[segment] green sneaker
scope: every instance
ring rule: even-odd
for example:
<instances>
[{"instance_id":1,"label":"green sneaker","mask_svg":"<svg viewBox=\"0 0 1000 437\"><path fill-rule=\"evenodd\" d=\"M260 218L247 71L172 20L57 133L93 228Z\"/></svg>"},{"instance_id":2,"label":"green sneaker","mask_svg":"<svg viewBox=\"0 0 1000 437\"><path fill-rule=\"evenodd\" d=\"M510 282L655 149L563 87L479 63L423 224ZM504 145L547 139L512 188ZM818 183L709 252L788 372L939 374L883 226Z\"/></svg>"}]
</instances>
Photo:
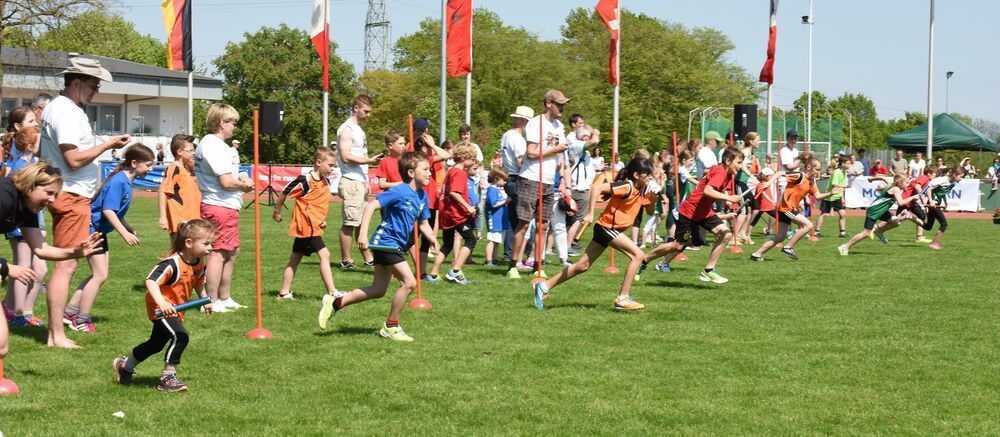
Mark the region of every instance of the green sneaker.
<instances>
[{"instance_id":1,"label":"green sneaker","mask_svg":"<svg viewBox=\"0 0 1000 437\"><path fill-rule=\"evenodd\" d=\"M714 269L709 272L704 272L704 271L700 274L699 279L704 282L710 282L718 284L723 284L728 282L728 279L724 277L715 269Z\"/></svg>"},{"instance_id":2,"label":"green sneaker","mask_svg":"<svg viewBox=\"0 0 1000 437\"><path fill-rule=\"evenodd\" d=\"M399 326L394 327L390 328L383 324L383 327L379 331L379 335L385 338L390 339L395 341L408 342L412 342L414 339L403 331L403 329Z\"/></svg>"},{"instance_id":3,"label":"green sneaker","mask_svg":"<svg viewBox=\"0 0 1000 437\"><path fill-rule=\"evenodd\" d=\"M520 279L521 276L520 276L519 272L516 267L512 267L508 270L507 274L507 278L512 279Z\"/></svg>"},{"instance_id":4,"label":"green sneaker","mask_svg":"<svg viewBox=\"0 0 1000 437\"><path fill-rule=\"evenodd\" d=\"M326 330L327 326L329 320L335 312L334 307L334 302L336 298L334 295L324 294L322 298L322 306L318 316L318 322L319 326L322 330Z\"/></svg>"}]
</instances>

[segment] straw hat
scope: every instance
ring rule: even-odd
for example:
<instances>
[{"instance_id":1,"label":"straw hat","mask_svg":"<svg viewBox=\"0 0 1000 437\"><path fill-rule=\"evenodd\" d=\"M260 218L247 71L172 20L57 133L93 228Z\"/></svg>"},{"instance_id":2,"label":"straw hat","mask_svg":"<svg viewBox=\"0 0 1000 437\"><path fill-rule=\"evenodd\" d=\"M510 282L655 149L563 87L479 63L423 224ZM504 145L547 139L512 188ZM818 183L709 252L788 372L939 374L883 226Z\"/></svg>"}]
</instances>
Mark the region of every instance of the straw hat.
<instances>
[{"instance_id":1,"label":"straw hat","mask_svg":"<svg viewBox=\"0 0 1000 437\"><path fill-rule=\"evenodd\" d=\"M59 73L59 75L72 74L80 74L94 77L109 83L113 82L111 73L106 69L102 67L99 60L76 56L69 58L70 66Z\"/></svg>"},{"instance_id":2,"label":"straw hat","mask_svg":"<svg viewBox=\"0 0 1000 437\"><path fill-rule=\"evenodd\" d=\"M532 119L534 116L534 112L532 108L525 106L518 106L513 114L510 115L510 117L522 118L528 120Z\"/></svg>"}]
</instances>

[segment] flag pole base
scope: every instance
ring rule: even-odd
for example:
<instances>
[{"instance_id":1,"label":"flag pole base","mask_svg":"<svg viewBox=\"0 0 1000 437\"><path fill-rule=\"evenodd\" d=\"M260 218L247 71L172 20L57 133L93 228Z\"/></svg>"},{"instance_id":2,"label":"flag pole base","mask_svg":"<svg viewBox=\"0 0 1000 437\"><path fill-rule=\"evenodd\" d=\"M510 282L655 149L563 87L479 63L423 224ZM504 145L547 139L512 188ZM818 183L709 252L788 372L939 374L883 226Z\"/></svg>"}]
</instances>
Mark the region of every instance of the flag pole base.
<instances>
[{"instance_id":1,"label":"flag pole base","mask_svg":"<svg viewBox=\"0 0 1000 437\"><path fill-rule=\"evenodd\" d=\"M683 253L679 253L672 259L675 261L687 261L690 259Z\"/></svg>"},{"instance_id":2,"label":"flag pole base","mask_svg":"<svg viewBox=\"0 0 1000 437\"><path fill-rule=\"evenodd\" d=\"M812 235L808 237L807 236L807 240L811 242L816 242L820 241L820 238L815 236L816 235Z\"/></svg>"},{"instance_id":3,"label":"flag pole base","mask_svg":"<svg viewBox=\"0 0 1000 437\"><path fill-rule=\"evenodd\" d=\"M262 327L258 327L248 332L245 336L249 339L256 340L264 340L273 339L273 334L267 329Z\"/></svg>"},{"instance_id":4,"label":"flag pole base","mask_svg":"<svg viewBox=\"0 0 1000 437\"><path fill-rule=\"evenodd\" d=\"M739 246L738 245L734 245L729 248L730 253L737 254L742 254L744 253L743 249Z\"/></svg>"},{"instance_id":5,"label":"flag pole base","mask_svg":"<svg viewBox=\"0 0 1000 437\"><path fill-rule=\"evenodd\" d=\"M19 394L20 392L19 386L13 381L8 379L0 379L0 396Z\"/></svg>"},{"instance_id":6,"label":"flag pole base","mask_svg":"<svg viewBox=\"0 0 1000 437\"><path fill-rule=\"evenodd\" d=\"M428 310L432 308L431 304L429 300L419 297L409 302L409 308L413 309Z\"/></svg>"},{"instance_id":7,"label":"flag pole base","mask_svg":"<svg viewBox=\"0 0 1000 437\"><path fill-rule=\"evenodd\" d=\"M620 273L620 269L614 266L610 266L604 269L604 273L610 274L614 275Z\"/></svg>"}]
</instances>

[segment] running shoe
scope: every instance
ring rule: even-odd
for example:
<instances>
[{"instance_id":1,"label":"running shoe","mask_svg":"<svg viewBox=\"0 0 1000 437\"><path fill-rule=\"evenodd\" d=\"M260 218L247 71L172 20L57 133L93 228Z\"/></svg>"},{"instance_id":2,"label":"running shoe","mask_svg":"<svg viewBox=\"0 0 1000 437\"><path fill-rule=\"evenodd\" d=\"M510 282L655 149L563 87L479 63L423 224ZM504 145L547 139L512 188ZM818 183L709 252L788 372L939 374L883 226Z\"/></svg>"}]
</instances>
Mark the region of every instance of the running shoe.
<instances>
[{"instance_id":1,"label":"running shoe","mask_svg":"<svg viewBox=\"0 0 1000 437\"><path fill-rule=\"evenodd\" d=\"M3 312L7 320L11 320L15 318L16 316L15 311L11 308L10 308L4 303L0 302L0 306L2 306Z\"/></svg>"},{"instance_id":2,"label":"running shoe","mask_svg":"<svg viewBox=\"0 0 1000 437\"><path fill-rule=\"evenodd\" d=\"M533 286L534 302L537 309L542 310L544 307L544 301L547 297L548 291L543 281L539 281Z\"/></svg>"},{"instance_id":3,"label":"running shoe","mask_svg":"<svg viewBox=\"0 0 1000 437\"><path fill-rule=\"evenodd\" d=\"M669 264L665 263L658 263L656 267L658 271L666 273L671 271Z\"/></svg>"},{"instance_id":4,"label":"running shoe","mask_svg":"<svg viewBox=\"0 0 1000 437\"><path fill-rule=\"evenodd\" d=\"M512 267L508 270L507 274L507 278L512 279L519 279L520 277L520 273L519 273L517 268L516 267Z\"/></svg>"},{"instance_id":5,"label":"running shoe","mask_svg":"<svg viewBox=\"0 0 1000 437\"><path fill-rule=\"evenodd\" d=\"M370 261L366 261L362 264L366 267L369 268L373 268L375 265L374 260Z\"/></svg>"},{"instance_id":6,"label":"running shoe","mask_svg":"<svg viewBox=\"0 0 1000 437\"><path fill-rule=\"evenodd\" d=\"M414 339L403 331L403 329L399 326L389 327L383 323L383 327L379 331L379 335L384 338L390 339L395 341L408 342L412 342Z\"/></svg>"},{"instance_id":7,"label":"running shoe","mask_svg":"<svg viewBox=\"0 0 1000 437\"><path fill-rule=\"evenodd\" d=\"M522 271L531 271L533 268L533 266L528 264L519 262L515 266L517 270Z\"/></svg>"},{"instance_id":8,"label":"running shoe","mask_svg":"<svg viewBox=\"0 0 1000 437\"><path fill-rule=\"evenodd\" d=\"M818 230L814 232L814 236L817 237L822 237L821 231Z\"/></svg>"},{"instance_id":9,"label":"running shoe","mask_svg":"<svg viewBox=\"0 0 1000 437\"><path fill-rule=\"evenodd\" d=\"M847 246L845 245L841 245L836 248L841 256L848 256L849 254L849 250Z\"/></svg>"},{"instance_id":10,"label":"running shoe","mask_svg":"<svg viewBox=\"0 0 1000 437\"><path fill-rule=\"evenodd\" d=\"M765 259L761 256L755 255L756 254L751 254L750 256L750 260L756 262L763 262L764 260Z\"/></svg>"},{"instance_id":11,"label":"running shoe","mask_svg":"<svg viewBox=\"0 0 1000 437\"><path fill-rule=\"evenodd\" d=\"M718 284L724 284L728 282L728 279L722 276L716 269L712 269L711 271L707 272L702 271L699 277L700 280L704 282L710 282Z\"/></svg>"},{"instance_id":12,"label":"running shoe","mask_svg":"<svg viewBox=\"0 0 1000 437\"><path fill-rule=\"evenodd\" d=\"M548 279L548 275L547 274L544 270L540 270L538 276L542 278L543 279ZM536 276L536 272L532 272L533 277L535 274Z\"/></svg>"},{"instance_id":13,"label":"running shoe","mask_svg":"<svg viewBox=\"0 0 1000 437\"><path fill-rule=\"evenodd\" d=\"M434 276L427 274L423 274L422 276L422 280L423 280L430 283L438 283L440 280L438 276Z\"/></svg>"},{"instance_id":14,"label":"running shoe","mask_svg":"<svg viewBox=\"0 0 1000 437\"><path fill-rule=\"evenodd\" d=\"M636 274L637 277L641 275L647 269L648 265L648 263L644 262L642 263L641 263L639 268Z\"/></svg>"},{"instance_id":15,"label":"running shoe","mask_svg":"<svg viewBox=\"0 0 1000 437\"><path fill-rule=\"evenodd\" d=\"M346 261L342 261L340 264L340 268L343 270L355 270L356 266L352 260L348 260Z\"/></svg>"},{"instance_id":16,"label":"running shoe","mask_svg":"<svg viewBox=\"0 0 1000 437\"><path fill-rule=\"evenodd\" d=\"M212 308L211 313L226 313L233 311L229 307L225 305L224 301L220 300L215 300L217 301L212 302ZM205 313L204 307L203 306L200 310Z\"/></svg>"},{"instance_id":17,"label":"running shoe","mask_svg":"<svg viewBox=\"0 0 1000 437\"><path fill-rule=\"evenodd\" d=\"M334 295L324 294L321 301L322 301L321 309L318 316L318 322L319 326L322 330L326 330L329 321L335 313L334 304L336 298Z\"/></svg>"},{"instance_id":18,"label":"running shoe","mask_svg":"<svg viewBox=\"0 0 1000 437\"><path fill-rule=\"evenodd\" d=\"M615 310L620 310L624 311L631 310L639 310L644 308L644 305L633 300L632 296L628 296L624 298L616 298L614 305Z\"/></svg>"},{"instance_id":19,"label":"running shoe","mask_svg":"<svg viewBox=\"0 0 1000 437\"><path fill-rule=\"evenodd\" d=\"M95 327L92 320L86 319L82 319L79 317L74 317L74 323L69 327L75 331L89 333L95 333L96 331Z\"/></svg>"},{"instance_id":20,"label":"running shoe","mask_svg":"<svg viewBox=\"0 0 1000 437\"><path fill-rule=\"evenodd\" d=\"M471 281L467 280L464 276L463 272L461 270L456 272L450 271L445 275L445 279L455 282L461 285L472 285Z\"/></svg>"},{"instance_id":21,"label":"running shoe","mask_svg":"<svg viewBox=\"0 0 1000 437\"><path fill-rule=\"evenodd\" d=\"M582 253L577 249L574 247L570 247L567 251L567 255L572 257L576 257L581 256Z\"/></svg>"},{"instance_id":22,"label":"running shoe","mask_svg":"<svg viewBox=\"0 0 1000 437\"><path fill-rule=\"evenodd\" d=\"M693 251L697 251L701 250L701 246L689 246L685 249L688 250Z\"/></svg>"},{"instance_id":23,"label":"running shoe","mask_svg":"<svg viewBox=\"0 0 1000 437\"><path fill-rule=\"evenodd\" d=\"M221 301L221 303L229 309L232 310L243 308L247 307L238 303L230 297L226 299Z\"/></svg>"},{"instance_id":24,"label":"running shoe","mask_svg":"<svg viewBox=\"0 0 1000 437\"><path fill-rule=\"evenodd\" d=\"M180 392L187 391L188 387L184 383L179 380L175 374L169 374L171 375L162 376L158 385L157 386L157 390L167 392Z\"/></svg>"},{"instance_id":25,"label":"running shoe","mask_svg":"<svg viewBox=\"0 0 1000 437\"><path fill-rule=\"evenodd\" d=\"M290 291L286 293L279 293L276 297L277 300L294 300L294 296L293 292Z\"/></svg>"},{"instance_id":26,"label":"running shoe","mask_svg":"<svg viewBox=\"0 0 1000 437\"><path fill-rule=\"evenodd\" d=\"M882 244L887 245L889 244L889 240L887 238L884 234L885 233L880 233L875 233L877 238L879 239Z\"/></svg>"},{"instance_id":27,"label":"running shoe","mask_svg":"<svg viewBox=\"0 0 1000 437\"><path fill-rule=\"evenodd\" d=\"M501 265L493 261L486 261L485 263L484 261L483 267L490 267L490 268L494 267L498 267Z\"/></svg>"},{"instance_id":28,"label":"running shoe","mask_svg":"<svg viewBox=\"0 0 1000 437\"><path fill-rule=\"evenodd\" d=\"M934 241L925 237L922 236L916 239L916 243L927 244L927 243L931 243Z\"/></svg>"},{"instance_id":29,"label":"running shoe","mask_svg":"<svg viewBox=\"0 0 1000 437\"><path fill-rule=\"evenodd\" d=\"M562 266L567 267L571 266L574 264L567 260L563 260L561 263Z\"/></svg>"},{"instance_id":30,"label":"running shoe","mask_svg":"<svg viewBox=\"0 0 1000 437\"><path fill-rule=\"evenodd\" d=\"M125 366L127 358L126 356L121 356L114 359L113 362L113 366L115 374L116 382L120 385L127 385L131 383L134 372L130 372L125 369Z\"/></svg>"},{"instance_id":31,"label":"running shoe","mask_svg":"<svg viewBox=\"0 0 1000 437\"><path fill-rule=\"evenodd\" d=\"M940 250L943 248L940 244L936 243L933 243L928 246L928 247L935 250Z\"/></svg>"},{"instance_id":32,"label":"running shoe","mask_svg":"<svg viewBox=\"0 0 1000 437\"><path fill-rule=\"evenodd\" d=\"M845 231L840 231L839 233L839 237L842 238L847 238L848 236L847 232Z\"/></svg>"},{"instance_id":33,"label":"running shoe","mask_svg":"<svg viewBox=\"0 0 1000 437\"><path fill-rule=\"evenodd\" d=\"M71 315L64 313L62 320L63 323L68 326L71 327L76 323L76 315Z\"/></svg>"},{"instance_id":34,"label":"running shoe","mask_svg":"<svg viewBox=\"0 0 1000 437\"><path fill-rule=\"evenodd\" d=\"M793 260L797 260L799 259L795 252L793 248L790 248L786 247L781 249L781 252Z\"/></svg>"},{"instance_id":35,"label":"running shoe","mask_svg":"<svg viewBox=\"0 0 1000 437\"><path fill-rule=\"evenodd\" d=\"M45 322L39 319L32 314L28 313L21 316L18 316L12 319L11 323L17 326L25 326L44 327L46 326Z\"/></svg>"}]
</instances>

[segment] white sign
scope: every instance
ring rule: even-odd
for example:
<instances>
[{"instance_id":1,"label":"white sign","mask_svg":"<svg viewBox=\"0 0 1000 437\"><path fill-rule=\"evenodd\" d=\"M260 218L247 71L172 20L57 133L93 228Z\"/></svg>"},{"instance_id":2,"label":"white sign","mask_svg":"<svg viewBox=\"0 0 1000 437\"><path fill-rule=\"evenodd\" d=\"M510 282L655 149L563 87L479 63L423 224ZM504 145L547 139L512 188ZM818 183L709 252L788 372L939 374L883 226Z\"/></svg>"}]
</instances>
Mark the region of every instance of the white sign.
<instances>
[{"instance_id":1,"label":"white sign","mask_svg":"<svg viewBox=\"0 0 1000 437\"><path fill-rule=\"evenodd\" d=\"M976 179L962 179L947 196L947 211L959 211L978 212L980 205L980 181ZM850 208L867 208L875 198L880 190L885 188L886 184L882 180L870 181L868 177L860 176L854 178L844 195L845 207Z\"/></svg>"}]
</instances>

